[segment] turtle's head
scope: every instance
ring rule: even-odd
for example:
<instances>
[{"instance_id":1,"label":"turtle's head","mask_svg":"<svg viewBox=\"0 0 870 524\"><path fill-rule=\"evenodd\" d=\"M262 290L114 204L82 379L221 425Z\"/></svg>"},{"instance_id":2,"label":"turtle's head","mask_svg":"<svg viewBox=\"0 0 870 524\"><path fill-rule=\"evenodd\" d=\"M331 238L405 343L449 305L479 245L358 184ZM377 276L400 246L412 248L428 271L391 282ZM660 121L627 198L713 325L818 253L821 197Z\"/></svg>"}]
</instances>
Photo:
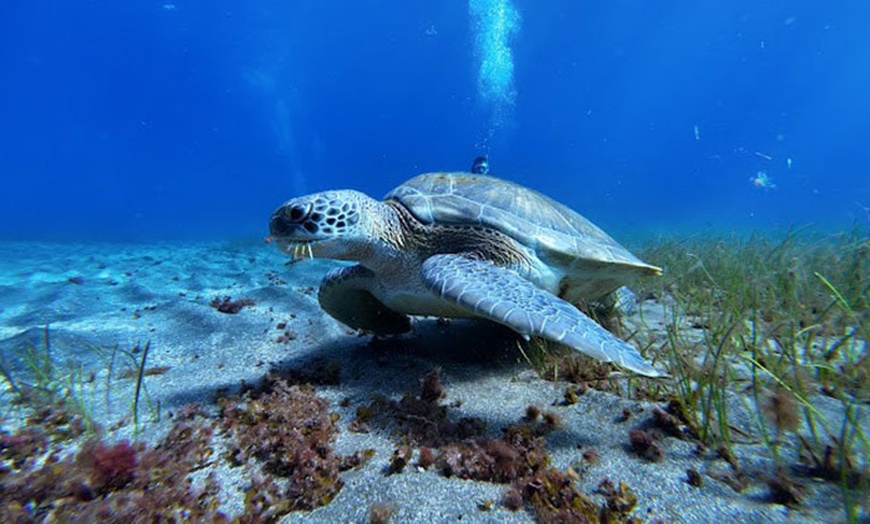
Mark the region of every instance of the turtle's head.
<instances>
[{"instance_id":1,"label":"turtle's head","mask_svg":"<svg viewBox=\"0 0 870 524\"><path fill-rule=\"evenodd\" d=\"M295 260L312 257L359 261L366 257L377 234L373 229L373 210L377 214L376 207L384 204L374 200L361 192L349 190L323 192L291 199L278 208L272 215L270 222L270 233L273 240L280 249Z\"/></svg>"}]
</instances>

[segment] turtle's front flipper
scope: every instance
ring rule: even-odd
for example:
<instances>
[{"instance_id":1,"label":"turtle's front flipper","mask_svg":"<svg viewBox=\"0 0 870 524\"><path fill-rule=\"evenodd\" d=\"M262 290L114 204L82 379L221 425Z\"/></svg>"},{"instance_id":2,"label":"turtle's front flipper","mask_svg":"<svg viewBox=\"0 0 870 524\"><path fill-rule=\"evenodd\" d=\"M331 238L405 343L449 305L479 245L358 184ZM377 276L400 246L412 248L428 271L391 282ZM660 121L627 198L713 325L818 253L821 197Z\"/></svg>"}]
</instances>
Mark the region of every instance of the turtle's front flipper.
<instances>
[{"instance_id":1,"label":"turtle's front flipper","mask_svg":"<svg viewBox=\"0 0 870 524\"><path fill-rule=\"evenodd\" d=\"M646 376L656 377L664 374L647 363L634 347L618 339L569 303L535 286L510 269L496 266L489 262L456 255L443 254L430 257L423 263L422 270L423 279L431 291L481 317L503 324L524 336L535 335L562 343L594 358L607 362L613 362L627 369Z\"/></svg>"},{"instance_id":2,"label":"turtle's front flipper","mask_svg":"<svg viewBox=\"0 0 870 524\"><path fill-rule=\"evenodd\" d=\"M383 335L405 333L411 330L409 317L391 310L373 296L370 290L375 281L373 272L360 265L335 268L329 272L323 280L319 289L318 298L322 308L334 318L354 329L359 329Z\"/></svg>"}]
</instances>

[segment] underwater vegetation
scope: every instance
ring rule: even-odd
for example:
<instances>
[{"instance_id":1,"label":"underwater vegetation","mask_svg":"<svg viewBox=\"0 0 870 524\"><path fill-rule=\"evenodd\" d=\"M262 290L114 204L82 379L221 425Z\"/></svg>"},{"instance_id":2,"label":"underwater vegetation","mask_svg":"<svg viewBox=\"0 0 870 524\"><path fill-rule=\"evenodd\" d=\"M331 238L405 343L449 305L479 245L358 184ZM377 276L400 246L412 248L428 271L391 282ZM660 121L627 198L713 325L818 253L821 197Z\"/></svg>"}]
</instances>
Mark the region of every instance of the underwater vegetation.
<instances>
[{"instance_id":1,"label":"underwater vegetation","mask_svg":"<svg viewBox=\"0 0 870 524\"><path fill-rule=\"evenodd\" d=\"M249 298L233 299L229 296L225 296L221 298L216 296L210 303L210 306L219 312L229 314L238 314L243 308L252 306L255 304L253 300Z\"/></svg>"},{"instance_id":2,"label":"underwater vegetation","mask_svg":"<svg viewBox=\"0 0 870 524\"><path fill-rule=\"evenodd\" d=\"M231 518L221 509L226 495L214 472L218 465L241 470L249 481L241 514L231 519L238 522L274 522L291 511L308 510L329 503L344 485L338 473L361 466L374 454L370 449L343 456L333 453L331 443L337 433L337 416L328 412L328 402L316 396L311 385L287 384L294 376L318 382L337 373L334 366L315 363L302 371L288 373L286 378L268 374L258 387L248 387L239 395L217 399L218 413L212 416L200 404L192 404L169 416L174 421L163 438L153 444L143 441L113 440L112 433L94 423L78 390L59 377L65 373L63 366L52 360L47 327L44 347L27 346L21 349L31 369L39 372L31 382L16 378L4 362L2 372L15 396L12 404L25 416L22 423L7 425L7 414L0 418L0 522L60 521L127 522L230 522ZM142 388L148 344L144 344L133 395L137 399Z\"/></svg>"},{"instance_id":3,"label":"underwater vegetation","mask_svg":"<svg viewBox=\"0 0 870 524\"><path fill-rule=\"evenodd\" d=\"M81 418L61 411L52 413L56 417L63 417L68 421L64 428L40 423L33 419L13 434L3 430L0 440L0 458L4 459L0 472L0 518L4 522L34 522L38 521L143 522L166 521L189 522L229 522L217 509L219 488L210 473L197 487L188 481L190 473L206 467L211 455L212 427L194 422L195 412L181 416L158 444L153 446L125 441L110 443L96 437L89 437L76 450L68 444L81 434L56 431L77 425Z\"/></svg>"},{"instance_id":4,"label":"underwater vegetation","mask_svg":"<svg viewBox=\"0 0 870 524\"><path fill-rule=\"evenodd\" d=\"M316 396L312 386L289 385L283 378L269 374L259 388L248 390L242 396L219 399L221 412L218 418L221 430L232 440L225 457L233 467L246 466L254 470L252 486L246 495L243 521L270 522L291 511L309 510L330 503L344 485L338 473L362 465L373 456L373 450L364 450L348 456L341 456L332 451L331 444L337 433L337 415L329 414L327 401Z\"/></svg>"},{"instance_id":5,"label":"underwater vegetation","mask_svg":"<svg viewBox=\"0 0 870 524\"><path fill-rule=\"evenodd\" d=\"M870 325L870 239L856 235L817 240L814 244L798 240L792 235L777 243L758 238L737 241L655 246L649 255L666 261L671 269L656 288L648 287L639 291L655 296L671 296L674 301L666 346L672 352L671 369L677 380L677 393L687 393L689 375L696 371L723 371L735 362L749 366L753 371L752 388L773 387L769 401L760 403L783 430L792 429L794 417L786 413L797 405L809 409L805 400L815 391L843 401L865 402L870 396L870 362L867 350ZM704 340L689 344L682 336L679 315L703 329ZM723 428L702 425L702 439L712 434L727 440L728 432L717 432ZM698 405L694 395L681 395L689 407ZM699 370L697 360L688 358L700 350L705 350Z\"/></svg>"},{"instance_id":6,"label":"underwater vegetation","mask_svg":"<svg viewBox=\"0 0 870 524\"><path fill-rule=\"evenodd\" d=\"M658 240L637 251L642 258L667 269L662 278L640 282L635 289L641 302L640 323L622 327L622 336L639 346L647 358L669 371L670 379L657 381L621 376L608 365L593 361L537 339L522 350L525 358L543 378L567 384L563 403L571 404L590 387L634 398L665 403L665 407L654 408L650 427L632 429L628 436L630 450L647 460L660 461L665 457L664 436L699 442L699 453L709 448L731 465L731 471L706 473L741 492L749 483L748 475L732 452L735 442L764 444L777 465L765 475L771 501L799 508L808 479L820 479L840 485L844 502L844 521L855 522L870 509L870 442L867 438L867 408L870 398L870 238L856 229L852 233L808 239L795 230L779 241L756 235L748 238L695 238L687 240ZM664 306L663 326L654 326L644 316L644 301ZM699 487L704 482L700 471L688 471L688 482ZM833 400L837 414L820 408L821 399ZM744 420L748 408L751 422Z\"/></svg>"},{"instance_id":7,"label":"underwater vegetation","mask_svg":"<svg viewBox=\"0 0 870 524\"><path fill-rule=\"evenodd\" d=\"M802 487L795 477L824 479L840 486L844 502L844 521L855 522L870 500L870 442L865 431L870 390L870 237L856 229L849 233L812 239L795 230L779 241L760 237L657 241L641 251L644 257L669 269L659 282L646 282L637 290L640 296L667 303L668 318L664 340L640 327L635 341L656 349L674 379L654 384L635 383L634 394L670 400L669 409L687 428L687 436L728 455L735 440L756 439L766 445L778 466L767 476L773 498L793 506L800 504ZM749 428L736 422L737 397L750 406L754 424ZM835 417L819 408L823 399L833 400L840 415Z\"/></svg>"},{"instance_id":8,"label":"underwater vegetation","mask_svg":"<svg viewBox=\"0 0 870 524\"><path fill-rule=\"evenodd\" d=\"M458 406L441 402L447 393L442 381L437 368L420 379L419 394L406 393L399 401L377 398L369 405L358 408L355 427L368 431L371 423L395 428L399 443L391 458L387 474L401 473L405 467L414 463L418 468L431 469L444 476L508 485L499 504L513 512L527 507L540 522L627 522L637 500L630 488L622 482L617 488L608 480L602 483L597 492L605 497L605 504L597 504L573 485L579 474L571 468L561 471L552 467L549 452L545 449L543 436L557 428L562 422L558 415L533 405L528 406L520 420L503 428L499 438L485 437L485 423L481 419L464 417L452 422L448 412ZM496 501L479 501L478 510L491 511Z\"/></svg>"}]
</instances>

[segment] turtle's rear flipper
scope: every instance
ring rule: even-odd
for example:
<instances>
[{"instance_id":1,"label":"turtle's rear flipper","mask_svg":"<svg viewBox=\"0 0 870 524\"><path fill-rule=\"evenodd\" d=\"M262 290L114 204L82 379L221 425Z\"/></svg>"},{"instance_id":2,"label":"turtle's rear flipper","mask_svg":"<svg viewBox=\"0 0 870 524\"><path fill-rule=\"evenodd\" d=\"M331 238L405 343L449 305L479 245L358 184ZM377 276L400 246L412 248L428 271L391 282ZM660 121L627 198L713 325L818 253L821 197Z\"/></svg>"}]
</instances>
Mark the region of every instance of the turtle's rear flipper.
<instances>
[{"instance_id":1,"label":"turtle's rear flipper","mask_svg":"<svg viewBox=\"0 0 870 524\"><path fill-rule=\"evenodd\" d=\"M614 336L569 303L535 286L510 269L496 266L489 262L465 257L461 255L442 254L430 257L422 265L422 277L431 291L479 316L502 324L525 336L535 335L561 343L601 361L613 362L624 368L646 376L657 377L665 375L648 363L635 348Z\"/></svg>"},{"instance_id":2,"label":"turtle's rear flipper","mask_svg":"<svg viewBox=\"0 0 870 524\"><path fill-rule=\"evenodd\" d=\"M358 329L381 335L406 333L411 329L409 317L391 310L373 296L368 290L374 279L374 274L368 269L360 265L335 268L329 272L323 280L319 289L318 298L322 308L334 318L354 329Z\"/></svg>"},{"instance_id":3,"label":"turtle's rear flipper","mask_svg":"<svg viewBox=\"0 0 870 524\"><path fill-rule=\"evenodd\" d=\"M599 307L607 313L627 316L632 315L637 311L637 295L626 286L622 286L594 304L595 306Z\"/></svg>"}]
</instances>

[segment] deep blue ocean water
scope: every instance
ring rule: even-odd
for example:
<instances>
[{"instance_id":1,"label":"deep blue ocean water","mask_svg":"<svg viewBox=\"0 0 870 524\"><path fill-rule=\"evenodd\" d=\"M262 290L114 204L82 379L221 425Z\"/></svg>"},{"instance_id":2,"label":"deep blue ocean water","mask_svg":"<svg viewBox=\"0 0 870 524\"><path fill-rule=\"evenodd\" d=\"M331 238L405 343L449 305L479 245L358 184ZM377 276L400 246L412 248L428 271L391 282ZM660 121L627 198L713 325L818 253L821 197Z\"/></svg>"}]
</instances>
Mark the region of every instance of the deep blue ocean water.
<instances>
[{"instance_id":1,"label":"deep blue ocean water","mask_svg":"<svg viewBox=\"0 0 870 524\"><path fill-rule=\"evenodd\" d=\"M0 11L0 239L236 239L265 237L270 212L290 196L332 188L357 188L378 197L411 176L426 171L467 169L475 155L488 154L495 174L529 185L571 206L617 236L648 236L706 231L778 231L809 224L824 230L866 229L870 204L870 3L864 0L707 2L475 0L464 1L230 0L81 1L3 0Z\"/></svg>"}]
</instances>

